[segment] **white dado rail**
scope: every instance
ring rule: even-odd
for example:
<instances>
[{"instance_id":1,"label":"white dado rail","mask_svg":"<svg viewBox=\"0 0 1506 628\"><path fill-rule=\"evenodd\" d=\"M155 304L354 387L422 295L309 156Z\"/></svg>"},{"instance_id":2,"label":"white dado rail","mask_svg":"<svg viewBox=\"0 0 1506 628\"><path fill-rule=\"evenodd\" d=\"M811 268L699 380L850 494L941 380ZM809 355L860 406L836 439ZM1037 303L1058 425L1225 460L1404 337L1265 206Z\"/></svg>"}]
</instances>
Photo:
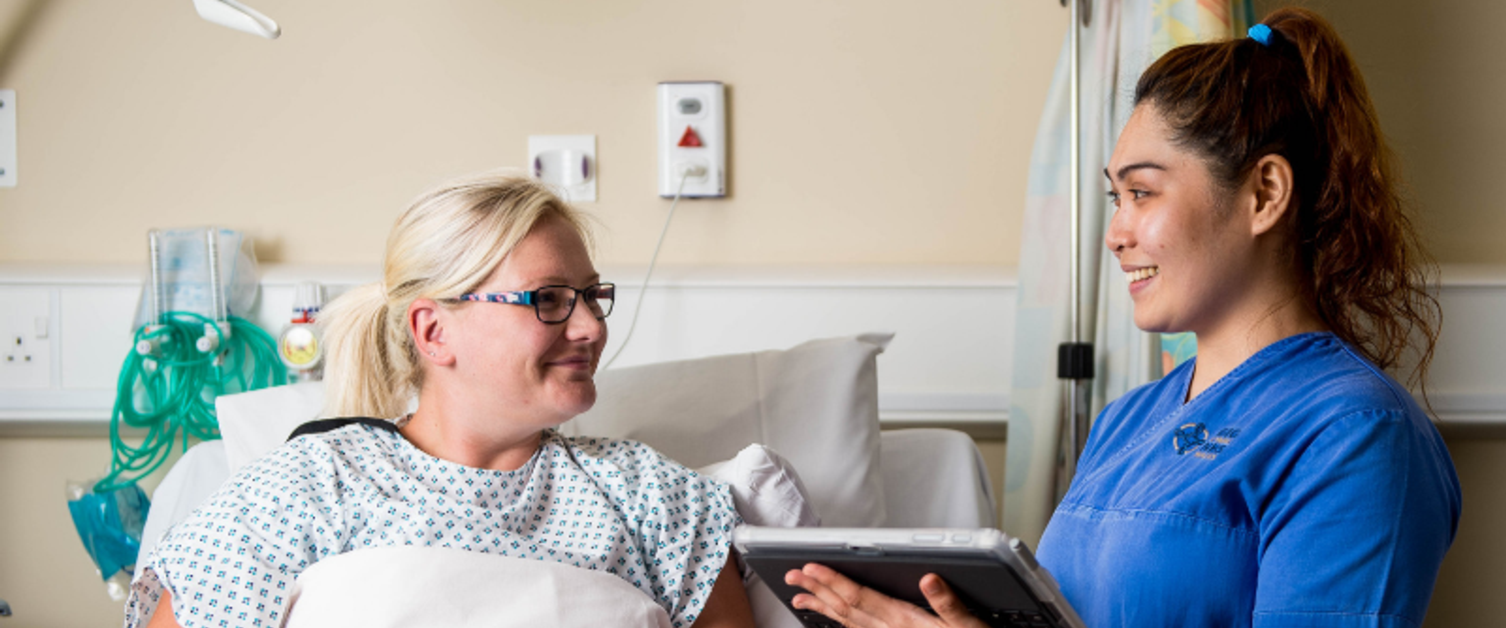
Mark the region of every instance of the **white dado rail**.
<instances>
[{"instance_id":1,"label":"white dado rail","mask_svg":"<svg viewBox=\"0 0 1506 628\"><path fill-rule=\"evenodd\" d=\"M792 346L810 338L878 331L897 333L879 362L880 414L887 426L946 425L988 437L1002 437L1007 420L1012 358L1016 281L1013 268L998 266L665 267L657 271L634 336L616 366ZM102 433L113 403L115 382L127 350L144 271L138 267L0 264L0 329L9 344L21 334L34 361L28 365L0 361L0 433ZM1430 378L1431 403L1445 425L1506 425L1506 331L1494 327L1506 318L1506 267L1445 267L1440 295L1446 322ZM376 278L376 267L283 265L263 265L261 297L249 318L274 335L287 320L296 283L303 280L321 281L334 293ZM602 274L620 285L607 354L615 351L631 321L643 268L607 267ZM38 331L32 311L44 306L46 328Z\"/></svg>"},{"instance_id":2,"label":"white dado rail","mask_svg":"<svg viewBox=\"0 0 1506 628\"><path fill-rule=\"evenodd\" d=\"M614 367L791 346L809 339L877 331L897 332L880 362L881 418L896 425L920 422L961 427L973 433L1002 435L1007 415L1015 281L1011 269L1002 267L659 268L630 343ZM43 362L49 375L43 382L12 376L17 370L0 361L0 431L34 433L87 431L107 423L114 398L116 379L131 342L132 327L145 269L125 266L0 265L0 326L0 332L23 335L34 357L29 372L35 373ZM319 280L334 294L379 277L376 267L264 265L258 308L248 317L274 336L288 320L295 285L302 280ZM602 268L604 277L619 284L619 301L612 316L608 355L616 351L632 319L644 268ZM50 328L46 338L35 338L33 317L6 315L35 306L44 302Z\"/></svg>"}]
</instances>

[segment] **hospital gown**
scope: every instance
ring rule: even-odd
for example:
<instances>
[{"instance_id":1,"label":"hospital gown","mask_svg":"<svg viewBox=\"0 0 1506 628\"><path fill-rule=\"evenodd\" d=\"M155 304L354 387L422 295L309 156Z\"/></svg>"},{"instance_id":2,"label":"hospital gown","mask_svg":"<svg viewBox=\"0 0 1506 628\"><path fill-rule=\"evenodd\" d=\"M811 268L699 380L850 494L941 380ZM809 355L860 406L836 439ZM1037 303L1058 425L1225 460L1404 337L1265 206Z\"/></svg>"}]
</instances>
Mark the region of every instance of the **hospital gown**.
<instances>
[{"instance_id":1,"label":"hospital gown","mask_svg":"<svg viewBox=\"0 0 1506 628\"><path fill-rule=\"evenodd\" d=\"M1419 626L1441 562L1456 533L1461 507L1460 485L1441 437L1408 392L1330 333L1291 336L1269 346L1185 404L1194 363L1190 361L1161 380L1135 390L1105 408L1093 430L1077 475L1040 541L1038 560L1055 575L1066 598L1092 628L1135 626L1306 627Z\"/></svg>"},{"instance_id":2,"label":"hospital gown","mask_svg":"<svg viewBox=\"0 0 1506 628\"><path fill-rule=\"evenodd\" d=\"M243 468L202 507L164 535L131 588L125 626L144 626L153 614L164 586L171 590L176 619L184 626L280 626L296 576L322 558L363 548L404 545L444 547L556 562L615 574L660 603L676 627L690 626L701 612L727 558L731 531L739 522L728 487L698 475L644 445L630 441L567 437L546 429L539 451L517 471L495 471L467 467L424 454L396 432L364 425L348 425L335 430L300 437Z\"/></svg>"}]
</instances>

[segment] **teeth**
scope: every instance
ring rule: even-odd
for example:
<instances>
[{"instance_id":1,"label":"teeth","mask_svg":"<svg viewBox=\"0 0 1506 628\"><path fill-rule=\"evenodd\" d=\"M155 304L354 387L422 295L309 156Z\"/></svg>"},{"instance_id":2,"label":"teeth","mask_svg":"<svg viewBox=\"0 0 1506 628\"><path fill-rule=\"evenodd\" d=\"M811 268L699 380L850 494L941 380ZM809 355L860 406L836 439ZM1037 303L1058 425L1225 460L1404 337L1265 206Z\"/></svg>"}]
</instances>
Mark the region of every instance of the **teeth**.
<instances>
[{"instance_id":1,"label":"teeth","mask_svg":"<svg viewBox=\"0 0 1506 628\"><path fill-rule=\"evenodd\" d=\"M1159 267L1147 267L1124 273L1129 284L1151 278L1159 274Z\"/></svg>"}]
</instances>

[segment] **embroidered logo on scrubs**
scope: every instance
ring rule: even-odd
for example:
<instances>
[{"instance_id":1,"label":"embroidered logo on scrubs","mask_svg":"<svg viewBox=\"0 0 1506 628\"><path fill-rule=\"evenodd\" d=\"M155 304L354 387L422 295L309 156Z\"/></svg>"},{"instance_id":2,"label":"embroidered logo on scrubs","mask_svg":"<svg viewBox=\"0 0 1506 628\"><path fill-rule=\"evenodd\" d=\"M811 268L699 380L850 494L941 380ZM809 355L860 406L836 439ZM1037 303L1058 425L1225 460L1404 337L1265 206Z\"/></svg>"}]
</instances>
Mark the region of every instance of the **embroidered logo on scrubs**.
<instances>
[{"instance_id":1,"label":"embroidered logo on scrubs","mask_svg":"<svg viewBox=\"0 0 1506 628\"><path fill-rule=\"evenodd\" d=\"M1223 428L1211 437L1205 424L1201 423L1188 423L1175 430L1172 437L1172 443L1174 448L1179 455L1184 455L1192 451L1197 458L1208 460L1213 460L1240 435L1241 430L1237 428Z\"/></svg>"},{"instance_id":2,"label":"embroidered logo on scrubs","mask_svg":"<svg viewBox=\"0 0 1506 628\"><path fill-rule=\"evenodd\" d=\"M1209 434L1204 423L1190 423L1182 426L1174 432L1172 439L1173 446L1179 455L1183 455L1197 447L1207 442Z\"/></svg>"}]
</instances>

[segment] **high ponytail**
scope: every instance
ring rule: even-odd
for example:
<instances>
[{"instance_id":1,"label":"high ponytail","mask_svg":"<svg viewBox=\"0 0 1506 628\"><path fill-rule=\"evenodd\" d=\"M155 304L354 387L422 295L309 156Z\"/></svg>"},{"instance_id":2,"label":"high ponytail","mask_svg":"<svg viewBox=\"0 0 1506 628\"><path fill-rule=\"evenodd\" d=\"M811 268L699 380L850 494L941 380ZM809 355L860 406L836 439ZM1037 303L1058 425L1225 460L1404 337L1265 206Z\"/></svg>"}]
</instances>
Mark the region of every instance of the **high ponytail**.
<instances>
[{"instance_id":1,"label":"high ponytail","mask_svg":"<svg viewBox=\"0 0 1506 628\"><path fill-rule=\"evenodd\" d=\"M1152 104L1172 129L1175 142L1203 156L1216 180L1232 191L1248 176L1261 158L1273 154L1283 156L1293 167L1295 219L1290 223L1295 249L1292 260L1304 293L1324 323L1337 335L1384 369L1400 366L1416 343L1415 366L1409 379L1421 385L1436 343L1441 310L1426 286L1434 265L1424 252L1401 198L1391 156L1360 72L1333 27L1317 14L1298 7L1276 10L1263 22L1273 33L1264 42L1249 38L1179 47L1157 60L1142 76L1136 88L1135 104Z\"/></svg>"},{"instance_id":2,"label":"high ponytail","mask_svg":"<svg viewBox=\"0 0 1506 628\"><path fill-rule=\"evenodd\" d=\"M360 416L390 418L403 414L424 383L424 369L406 320L409 306L419 298L433 299L443 307L464 307L455 298L482 285L501 262L542 219L560 220L573 229L589 244L590 236L583 217L540 182L521 177L486 175L445 184L421 196L399 217L387 241L382 282L358 287L334 300L321 314L326 351L324 416Z\"/></svg>"}]
</instances>

